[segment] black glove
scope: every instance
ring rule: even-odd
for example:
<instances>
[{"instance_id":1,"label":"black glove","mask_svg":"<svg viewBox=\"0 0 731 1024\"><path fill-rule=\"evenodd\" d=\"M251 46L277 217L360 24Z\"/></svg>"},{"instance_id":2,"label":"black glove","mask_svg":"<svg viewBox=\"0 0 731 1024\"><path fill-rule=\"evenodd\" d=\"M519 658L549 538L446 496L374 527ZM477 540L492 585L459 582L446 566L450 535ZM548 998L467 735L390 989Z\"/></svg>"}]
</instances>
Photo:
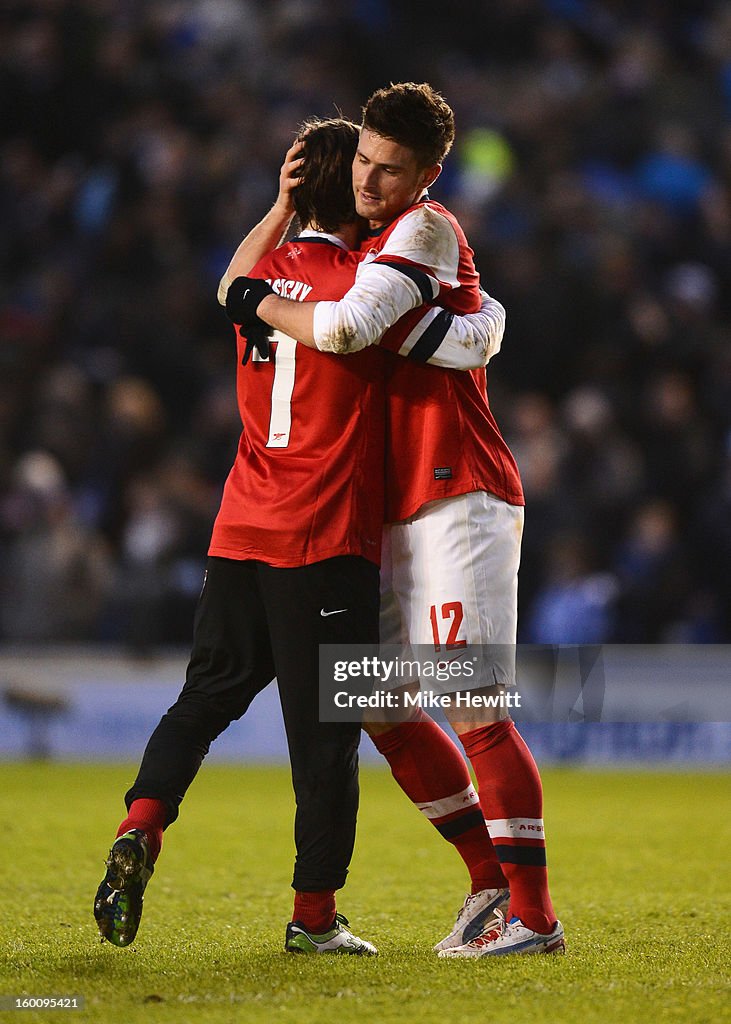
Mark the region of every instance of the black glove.
<instances>
[{"instance_id":1,"label":"black glove","mask_svg":"<svg viewBox=\"0 0 731 1024\"><path fill-rule=\"evenodd\" d=\"M268 359L270 350L269 345L270 335L272 328L260 321L260 323L247 328L239 327L239 335L246 341L244 352L240 363L245 366L248 362L251 356L253 349L256 348L259 354L262 359Z\"/></svg>"},{"instance_id":2,"label":"black glove","mask_svg":"<svg viewBox=\"0 0 731 1024\"><path fill-rule=\"evenodd\" d=\"M226 312L233 323L248 327L255 325L262 325L263 321L255 314L259 305L266 296L275 293L268 283L261 279L239 276L231 283L228 289L225 306Z\"/></svg>"}]
</instances>

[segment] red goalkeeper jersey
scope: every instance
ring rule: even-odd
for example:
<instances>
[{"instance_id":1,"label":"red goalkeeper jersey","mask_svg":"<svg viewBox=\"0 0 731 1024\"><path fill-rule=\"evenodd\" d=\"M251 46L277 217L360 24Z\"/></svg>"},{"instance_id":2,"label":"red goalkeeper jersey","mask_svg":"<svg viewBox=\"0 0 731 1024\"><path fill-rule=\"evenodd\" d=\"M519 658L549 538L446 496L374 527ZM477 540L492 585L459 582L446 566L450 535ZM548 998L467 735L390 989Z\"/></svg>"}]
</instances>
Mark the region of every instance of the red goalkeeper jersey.
<instances>
[{"instance_id":1,"label":"red goalkeeper jersey","mask_svg":"<svg viewBox=\"0 0 731 1024\"><path fill-rule=\"evenodd\" d=\"M241 366L244 343L238 336L237 396L243 427L235 462L226 482L220 510L215 520L209 554L228 558L259 560L278 567L296 567L340 555L360 555L378 564L384 512L384 356L376 346L346 357L317 352L275 332L268 360L253 359ZM268 279L277 293L299 301L340 298L352 284L361 254L348 252L334 236L306 235L283 245L257 263L251 275Z\"/></svg>"}]
</instances>

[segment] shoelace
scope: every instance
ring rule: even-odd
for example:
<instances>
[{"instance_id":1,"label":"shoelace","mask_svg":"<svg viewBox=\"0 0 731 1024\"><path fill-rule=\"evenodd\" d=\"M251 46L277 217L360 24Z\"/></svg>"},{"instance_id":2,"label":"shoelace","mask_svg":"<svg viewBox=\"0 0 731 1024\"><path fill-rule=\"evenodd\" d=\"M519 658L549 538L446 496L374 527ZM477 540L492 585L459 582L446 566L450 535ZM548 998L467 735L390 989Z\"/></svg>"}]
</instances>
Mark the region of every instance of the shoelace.
<instances>
[{"instance_id":1,"label":"shoelace","mask_svg":"<svg viewBox=\"0 0 731 1024\"><path fill-rule=\"evenodd\" d=\"M459 923L460 919L464 916L470 907L478 898L482 894L478 892L474 894L467 894L461 909L458 912L456 921Z\"/></svg>"},{"instance_id":2,"label":"shoelace","mask_svg":"<svg viewBox=\"0 0 731 1024\"><path fill-rule=\"evenodd\" d=\"M469 943L470 946L475 946L480 948L495 940L503 935L509 926L506 922L504 913L500 909L496 909L494 912L499 921L498 925L486 932L484 932L478 936Z\"/></svg>"},{"instance_id":3,"label":"shoelace","mask_svg":"<svg viewBox=\"0 0 731 1024\"><path fill-rule=\"evenodd\" d=\"M459 911L457 917L457 921L458 923L468 910L470 906L475 900L479 894L467 894L463 903L462 907Z\"/></svg>"}]
</instances>

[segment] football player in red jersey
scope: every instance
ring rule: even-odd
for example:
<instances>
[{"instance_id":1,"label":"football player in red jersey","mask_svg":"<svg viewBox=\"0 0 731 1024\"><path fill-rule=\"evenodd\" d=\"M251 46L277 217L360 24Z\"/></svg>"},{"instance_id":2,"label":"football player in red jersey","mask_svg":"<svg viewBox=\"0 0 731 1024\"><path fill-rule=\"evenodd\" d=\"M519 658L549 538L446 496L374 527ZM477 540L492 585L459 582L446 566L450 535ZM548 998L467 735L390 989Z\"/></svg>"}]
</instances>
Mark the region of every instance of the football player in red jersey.
<instances>
[{"instance_id":1,"label":"football player in red jersey","mask_svg":"<svg viewBox=\"0 0 731 1024\"><path fill-rule=\"evenodd\" d=\"M384 437L384 356L374 347L347 361L312 351L281 335L268 340L252 332L238 339L237 393L244 428L213 531L206 578L195 618L194 643L183 691L150 737L137 778L125 797L129 813L119 828L93 910L102 936L120 947L132 942L139 926L145 889L161 846L163 829L177 818L178 808L212 742L276 675L288 740L297 805L295 825L294 914L287 928L286 948L293 952L375 954L374 946L352 934L336 910L335 891L344 884L354 840L358 796L357 765L360 723L321 723L318 714L318 656L320 643L378 643L379 587L378 573L383 519ZM284 295L316 299L343 295L352 284L358 262L356 217L349 182L359 129L347 121L335 120L311 126L306 130L304 175L292 200L304 226L300 235L259 262L253 272L269 278ZM471 327L456 324L444 341L459 344ZM340 187L323 188L323 179Z\"/></svg>"},{"instance_id":2,"label":"football player in red jersey","mask_svg":"<svg viewBox=\"0 0 731 1024\"><path fill-rule=\"evenodd\" d=\"M367 103L352 175L357 212L368 220L370 233L355 284L340 301L292 303L246 276L232 280L226 309L237 322L264 322L324 352L352 353L375 343L387 327L403 317L392 335L393 350L408 358L394 362L388 378L387 499L381 641L456 646L489 644L495 653L482 684L511 685L517 624L517 580L523 519L523 495L517 468L489 410L484 369L461 372L424 365L454 313L474 312L479 301L472 253L454 216L429 199L427 189L435 181L454 138L453 113L442 97L426 84L401 83L376 92ZM474 769L496 857L483 866L483 886L467 898L451 934L436 946L441 956L474 957L564 950L563 929L553 910L547 880L540 777L535 762L504 708L486 709L478 721L451 720ZM461 792L438 794L444 783L430 773L436 734L411 722L390 727L373 723L369 729L403 787L426 813L448 829L465 794ZM414 337L408 319L423 302L432 305L433 329ZM416 757L417 732L423 749Z\"/></svg>"}]
</instances>

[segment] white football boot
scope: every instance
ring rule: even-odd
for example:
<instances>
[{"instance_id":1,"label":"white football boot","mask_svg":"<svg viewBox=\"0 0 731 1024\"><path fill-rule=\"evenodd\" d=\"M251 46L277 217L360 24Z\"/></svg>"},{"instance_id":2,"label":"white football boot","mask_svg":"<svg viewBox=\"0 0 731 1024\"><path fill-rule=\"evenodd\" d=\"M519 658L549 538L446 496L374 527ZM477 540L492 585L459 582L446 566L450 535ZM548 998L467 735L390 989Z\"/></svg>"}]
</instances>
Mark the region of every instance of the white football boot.
<instances>
[{"instance_id":1,"label":"white football boot","mask_svg":"<svg viewBox=\"0 0 731 1024\"><path fill-rule=\"evenodd\" d=\"M455 924L451 932L433 947L436 952L464 945L484 933L498 926L500 920L496 915L496 911L506 911L509 900L509 888L484 889L472 895L468 894L457 916Z\"/></svg>"},{"instance_id":2,"label":"white football boot","mask_svg":"<svg viewBox=\"0 0 731 1024\"><path fill-rule=\"evenodd\" d=\"M516 954L565 953L564 929L558 920L549 934L538 933L528 928L515 916L507 923L501 910L496 910L498 926L486 931L463 945L441 950L438 955L443 958L498 956Z\"/></svg>"}]
</instances>

